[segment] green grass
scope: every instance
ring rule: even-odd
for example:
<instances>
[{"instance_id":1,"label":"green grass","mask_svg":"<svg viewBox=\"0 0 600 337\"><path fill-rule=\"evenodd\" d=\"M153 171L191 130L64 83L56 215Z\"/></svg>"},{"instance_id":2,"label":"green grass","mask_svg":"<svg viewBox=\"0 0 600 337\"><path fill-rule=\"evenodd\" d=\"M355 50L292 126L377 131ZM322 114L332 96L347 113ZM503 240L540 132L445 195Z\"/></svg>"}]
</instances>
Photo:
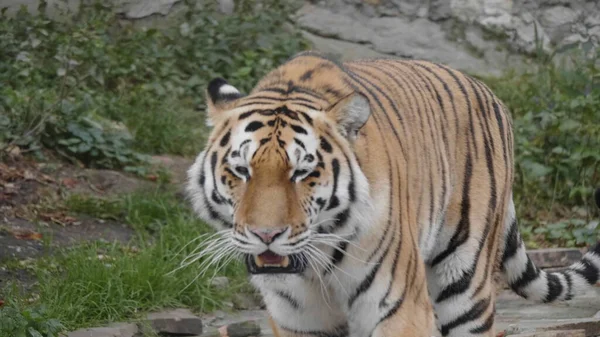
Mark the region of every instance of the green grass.
<instances>
[{"instance_id":1,"label":"green grass","mask_svg":"<svg viewBox=\"0 0 600 337\"><path fill-rule=\"evenodd\" d=\"M583 246L595 243L600 234L600 226L596 223L600 215L593 202L592 193L600 184L600 68L597 57L585 58L575 52L568 62L548 59L534 65L525 73L507 72L503 77L484 79L511 110L514 119L516 176L514 185L517 212L522 220L521 228L530 247L549 246L560 246L564 247Z\"/></svg>"},{"instance_id":2,"label":"green grass","mask_svg":"<svg viewBox=\"0 0 600 337\"><path fill-rule=\"evenodd\" d=\"M213 232L204 224L196 220L189 210L167 192L145 192L110 200L79 196L72 197L66 202L72 210L106 218L119 218L138 230L139 236L127 244L97 242L66 249L57 255L39 259L30 266L38 281L35 291L36 300L30 303L26 300L33 294L20 294L17 288L4 289L4 298L11 298L13 302L12 309L29 310L43 305L45 319L56 319L69 329L135 318L140 313L167 307L188 307L198 311L208 311L222 307L222 302L233 293L247 288L244 269L237 262L226 266L218 274L230 277L231 284L228 290L218 290L210 286L210 279L217 269L211 267L206 274L198 275L200 262L175 271L182 260L196 248L194 244L186 246L191 240L203 234Z\"/></svg>"},{"instance_id":3,"label":"green grass","mask_svg":"<svg viewBox=\"0 0 600 337\"><path fill-rule=\"evenodd\" d=\"M242 0L236 2L236 11L230 15L222 15L213 3L186 4L180 19L161 29L138 29L121 24L111 8L100 1L81 5L78 14L63 22L56 22L42 16L32 16L23 11L15 17L0 17L0 84L0 154L16 145L27 151L39 153L39 148L47 148L73 161L77 160L88 166L118 168L143 165L146 158L141 154L164 154L193 155L199 151L207 135L203 114L206 84L214 77L224 77L242 90L249 91L259 78L292 55L309 47L300 34L286 29L287 18L293 9L279 0Z\"/></svg>"}]
</instances>

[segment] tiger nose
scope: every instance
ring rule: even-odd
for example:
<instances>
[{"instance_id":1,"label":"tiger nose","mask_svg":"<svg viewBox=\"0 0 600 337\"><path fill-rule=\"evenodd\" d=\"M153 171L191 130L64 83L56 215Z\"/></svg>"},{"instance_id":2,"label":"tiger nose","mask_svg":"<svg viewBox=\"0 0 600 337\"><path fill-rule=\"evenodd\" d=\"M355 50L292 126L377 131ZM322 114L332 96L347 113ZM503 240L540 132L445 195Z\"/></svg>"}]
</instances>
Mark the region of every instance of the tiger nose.
<instances>
[{"instance_id":1,"label":"tiger nose","mask_svg":"<svg viewBox=\"0 0 600 337\"><path fill-rule=\"evenodd\" d=\"M268 244L270 243L287 230L287 227L283 228L279 228L261 229L262 228L255 229L251 229L250 232L254 235L258 237L263 243Z\"/></svg>"}]
</instances>

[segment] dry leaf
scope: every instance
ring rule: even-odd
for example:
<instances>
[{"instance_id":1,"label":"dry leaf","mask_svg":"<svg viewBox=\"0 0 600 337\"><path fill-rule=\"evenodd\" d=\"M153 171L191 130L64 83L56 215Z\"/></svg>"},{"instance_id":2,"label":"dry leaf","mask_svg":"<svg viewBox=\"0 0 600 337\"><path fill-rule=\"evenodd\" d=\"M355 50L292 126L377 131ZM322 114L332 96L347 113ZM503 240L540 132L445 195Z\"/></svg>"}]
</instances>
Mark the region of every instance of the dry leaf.
<instances>
[{"instance_id":1,"label":"dry leaf","mask_svg":"<svg viewBox=\"0 0 600 337\"><path fill-rule=\"evenodd\" d=\"M70 178L65 178L61 181L62 185L63 185L69 188L73 188L74 186L78 184L78 182L76 179Z\"/></svg>"},{"instance_id":2,"label":"dry leaf","mask_svg":"<svg viewBox=\"0 0 600 337\"><path fill-rule=\"evenodd\" d=\"M35 180L36 178L35 174L29 170L25 170L23 173L23 177L27 180Z\"/></svg>"},{"instance_id":3,"label":"dry leaf","mask_svg":"<svg viewBox=\"0 0 600 337\"><path fill-rule=\"evenodd\" d=\"M42 238L42 234L28 229L16 229L14 228L10 230L11 234L17 239L24 240L41 240Z\"/></svg>"}]
</instances>

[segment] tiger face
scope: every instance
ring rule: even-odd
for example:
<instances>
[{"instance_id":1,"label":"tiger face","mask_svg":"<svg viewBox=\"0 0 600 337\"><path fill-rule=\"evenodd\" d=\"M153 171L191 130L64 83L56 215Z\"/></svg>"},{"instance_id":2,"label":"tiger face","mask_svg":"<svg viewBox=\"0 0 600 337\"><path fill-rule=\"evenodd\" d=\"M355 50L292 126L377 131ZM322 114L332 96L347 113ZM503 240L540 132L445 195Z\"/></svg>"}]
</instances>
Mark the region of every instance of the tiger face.
<instances>
[{"instance_id":1,"label":"tiger face","mask_svg":"<svg viewBox=\"0 0 600 337\"><path fill-rule=\"evenodd\" d=\"M332 238L350 239L360 233L361 222L358 217L368 205L368 182L360 168L352 149L358 131L370 115L369 105L364 96L352 93L331 106L320 108L318 102L312 104L306 96L294 96L282 100L278 92L259 91L245 96L221 78L210 81L207 92L207 113L212 130L206 146L189 171L188 193L199 216L221 232L226 239L221 246L229 246L244 257L249 273L257 274L302 273L308 266L317 267L316 256L321 250L335 249Z\"/></svg>"}]
</instances>

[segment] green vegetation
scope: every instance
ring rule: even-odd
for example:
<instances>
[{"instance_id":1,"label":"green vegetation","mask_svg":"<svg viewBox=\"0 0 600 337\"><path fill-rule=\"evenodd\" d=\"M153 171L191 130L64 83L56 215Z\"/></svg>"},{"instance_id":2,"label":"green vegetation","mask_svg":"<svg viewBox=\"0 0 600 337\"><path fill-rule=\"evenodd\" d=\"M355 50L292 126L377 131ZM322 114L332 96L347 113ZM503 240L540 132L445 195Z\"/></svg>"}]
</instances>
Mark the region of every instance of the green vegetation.
<instances>
[{"instance_id":1,"label":"green vegetation","mask_svg":"<svg viewBox=\"0 0 600 337\"><path fill-rule=\"evenodd\" d=\"M60 333L64 331L65 327L57 320L52 318L48 318L46 310L43 306L31 308L19 308L18 304L12 302L7 306L0 309L0 332L2 336L21 337L58 337Z\"/></svg>"},{"instance_id":2,"label":"green vegetation","mask_svg":"<svg viewBox=\"0 0 600 337\"><path fill-rule=\"evenodd\" d=\"M188 4L179 22L163 29L141 29L123 24L102 2L83 4L79 12L63 22L53 21L44 16L31 16L24 9L15 17L0 17L0 159L17 146L21 152L42 156L48 150L66 159L89 167L123 169L139 173L144 172L149 154L195 155L202 146L207 136L203 118L205 88L208 81L217 76L225 77L244 91L249 91L258 78L307 46L298 34L284 27L291 8L279 0L236 1L236 12L223 16L212 4ZM209 278L220 266L212 266L204 276L198 277L202 261L170 274L196 246L187 244L196 237L210 232L207 226L193 217L185 203L174 199L172 190L108 199L71 195L63 205L72 212L84 213L98 218L123 222L135 229L137 236L128 244L94 243L75 247L26 264L8 263L5 268L26 269L35 275L37 282L31 293L25 293L16 285L0 290L0 336L51 337L64 327L69 329L131 318L153 309L180 306L206 311L219 307L224 299L245 286L243 269L235 263L223 267L218 274L229 276L231 283L226 293L211 287ZM158 182L169 179L158 171Z\"/></svg>"},{"instance_id":3,"label":"green vegetation","mask_svg":"<svg viewBox=\"0 0 600 337\"><path fill-rule=\"evenodd\" d=\"M16 144L24 151L35 151L43 147L49 148L70 159L79 161L88 166L112 168L135 167L145 162L145 154L168 153L188 155L196 154L206 136L202 115L205 88L208 81L217 76L225 77L244 90L249 90L258 78L292 55L306 47L303 40L284 26L289 8L278 0L254 1L238 1L235 14L223 16L211 5L189 5L181 24L162 30L127 27L101 2L85 6L66 23L53 21L43 16L33 17L23 10L15 17L2 17L0 21L0 84L0 151Z\"/></svg>"},{"instance_id":4,"label":"green vegetation","mask_svg":"<svg viewBox=\"0 0 600 337\"><path fill-rule=\"evenodd\" d=\"M173 197L173 193L146 191L109 200L92 197L73 196L66 202L73 209L91 215L117 219L136 228L139 235L128 244L96 242L68 249L57 255L41 258L30 263L26 267L38 278L34 300L30 300L33 294L23 294L15 287L6 290L5 298L9 298L13 301L0 310L0 336L13 335L5 331L14 331L25 323L19 315L29 317L42 326L56 327L56 320L71 329L96 323L112 322L134 317L140 313L167 307L189 307L203 312L222 307L223 300L233 293L245 289L245 270L236 263L212 266L204 275L199 275L204 260L179 270L180 263L198 247L202 240L189 244L194 239L211 232L208 226L198 221L188 208ZM231 282L228 290L220 290L210 286L210 278L217 272L221 275L227 276ZM45 308L31 317L28 312Z\"/></svg>"},{"instance_id":5,"label":"green vegetation","mask_svg":"<svg viewBox=\"0 0 600 337\"><path fill-rule=\"evenodd\" d=\"M508 73L501 78L485 80L511 110L514 121L516 165L515 197L519 216L523 219L521 226L530 247L542 245L581 246L595 243L599 235L598 212L593 203L592 193L600 184L600 66L597 58L587 59L577 55L559 62L554 59L544 60L534 65L530 71L522 74Z\"/></svg>"}]
</instances>

